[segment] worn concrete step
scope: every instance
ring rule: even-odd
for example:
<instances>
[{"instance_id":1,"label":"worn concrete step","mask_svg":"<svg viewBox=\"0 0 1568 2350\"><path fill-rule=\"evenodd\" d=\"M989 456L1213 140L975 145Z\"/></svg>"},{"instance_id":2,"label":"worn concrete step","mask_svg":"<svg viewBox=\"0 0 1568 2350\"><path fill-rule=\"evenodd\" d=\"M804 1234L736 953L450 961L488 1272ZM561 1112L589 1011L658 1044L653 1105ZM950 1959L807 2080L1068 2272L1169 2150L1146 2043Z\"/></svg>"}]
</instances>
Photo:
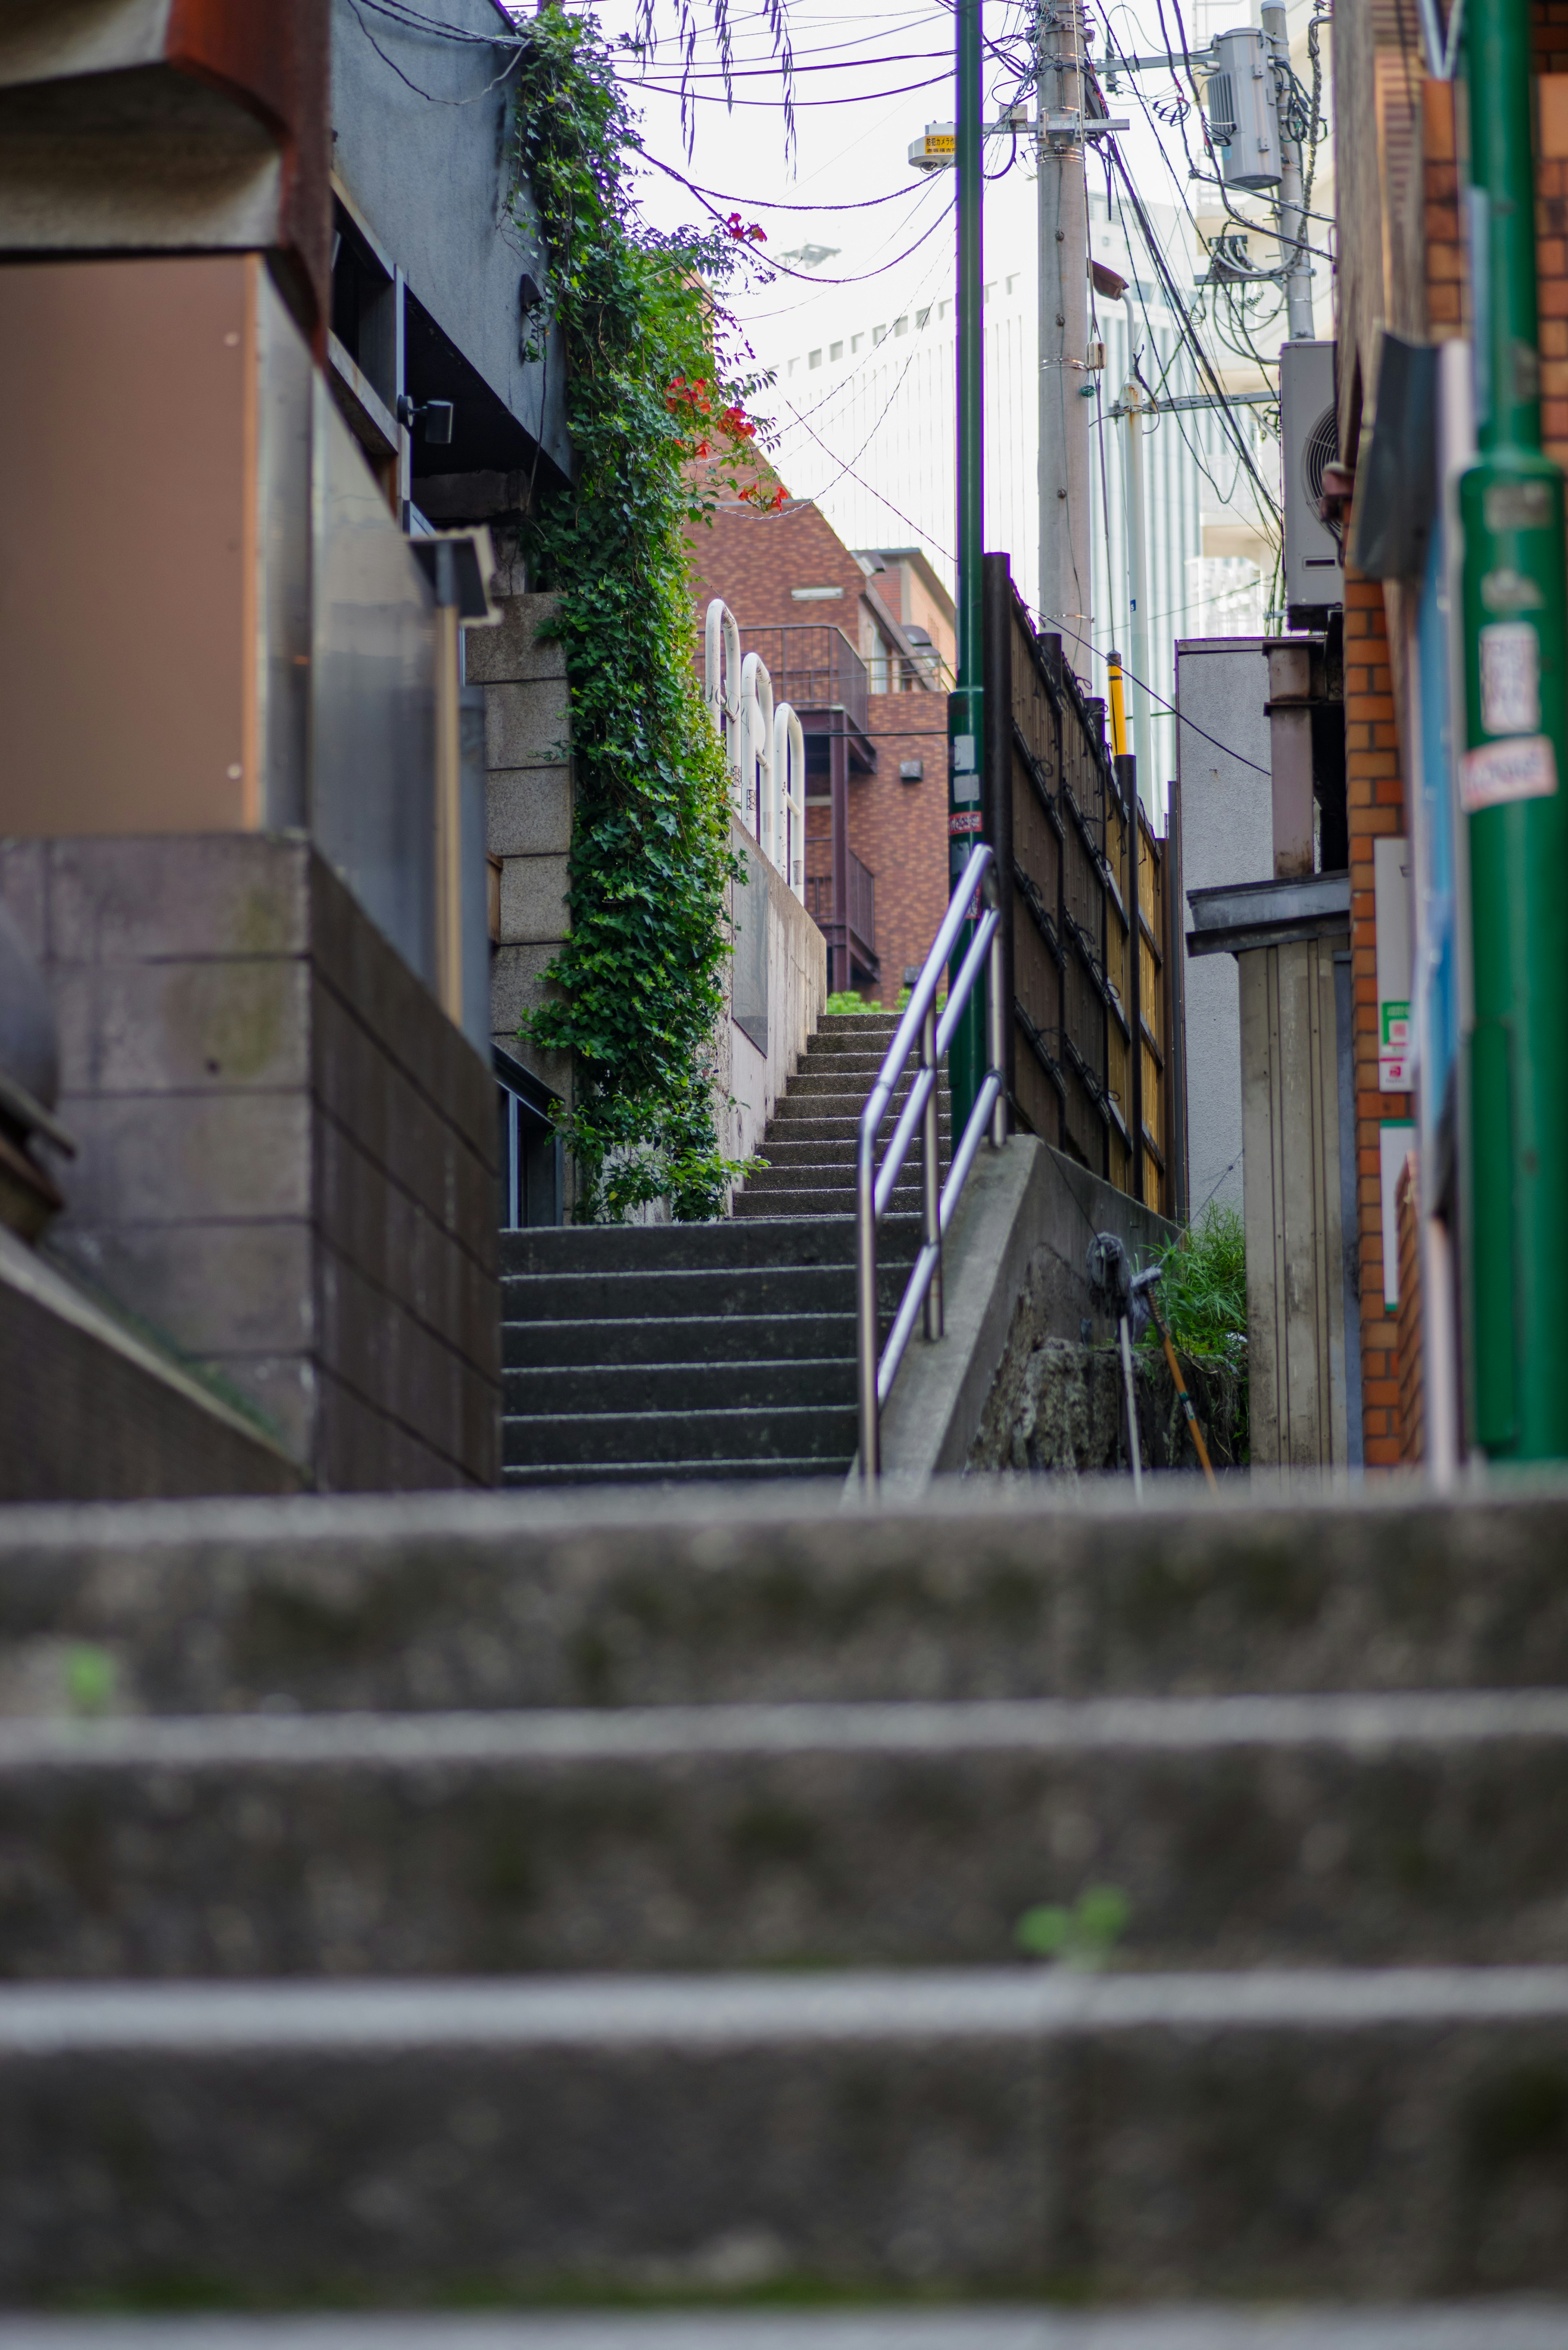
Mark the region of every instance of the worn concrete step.
<instances>
[{"instance_id":1,"label":"worn concrete step","mask_svg":"<svg viewBox=\"0 0 1568 2350\"><path fill-rule=\"evenodd\" d=\"M670 1360L639 1365L608 1361L573 1367L555 1366L509 1369L504 1376L504 1402L508 1418L544 1412L555 1415L643 1412L720 1409L762 1409L783 1405L853 1404L855 1398L855 1329L846 1316L847 1346L835 1357L788 1357L772 1360Z\"/></svg>"},{"instance_id":2,"label":"worn concrete step","mask_svg":"<svg viewBox=\"0 0 1568 2350\"><path fill-rule=\"evenodd\" d=\"M858 1115L819 1117L813 1114L774 1120L759 1149L761 1156L772 1157L782 1144L794 1149L818 1142L846 1146L853 1155L858 1137ZM945 1156L950 1149L950 1123L944 1113L938 1129Z\"/></svg>"},{"instance_id":3,"label":"worn concrete step","mask_svg":"<svg viewBox=\"0 0 1568 2350\"><path fill-rule=\"evenodd\" d=\"M776 1314L840 1312L854 1306L854 1262L639 1273L562 1273L505 1277L502 1285L504 1321L620 1320L657 1316L754 1317ZM901 1289L909 1260L889 1259ZM781 1212L775 1197L770 1202L770 1214L776 1219ZM833 1211L842 1212L836 1194Z\"/></svg>"},{"instance_id":4,"label":"worn concrete step","mask_svg":"<svg viewBox=\"0 0 1568 2350\"><path fill-rule=\"evenodd\" d=\"M818 1120L825 1118L847 1121L857 1131L869 1090L855 1093L836 1088L812 1088L790 1092L776 1106L767 1131L772 1134L799 1120ZM901 1111L908 1090L903 1088L892 1096L882 1130L889 1131ZM943 1125L950 1131L950 1117L944 1104L942 1115Z\"/></svg>"},{"instance_id":5,"label":"worn concrete step","mask_svg":"<svg viewBox=\"0 0 1568 2350\"><path fill-rule=\"evenodd\" d=\"M856 1133L812 1133L802 1135L792 1129L781 1137L765 1141L761 1149L774 1174L786 1170L809 1167L841 1170L852 1174L857 1162L857 1139ZM918 1136L906 1159L905 1166L918 1169L920 1164L920 1143ZM940 1138L940 1156L945 1161L950 1155L946 1135ZM753 1188L758 1178L749 1178L747 1189Z\"/></svg>"},{"instance_id":6,"label":"worn concrete step","mask_svg":"<svg viewBox=\"0 0 1568 2350\"><path fill-rule=\"evenodd\" d=\"M791 1170L797 1180L768 1191L738 1192L734 1202L737 1218L748 1218L754 1214L815 1218L838 1211L843 1199L855 1197L853 1186L843 1183L812 1183L803 1180L803 1170ZM896 1206L906 1211L918 1205L924 1196L919 1180L898 1183L891 1196ZM899 1267L900 1291L909 1268Z\"/></svg>"},{"instance_id":7,"label":"worn concrete step","mask_svg":"<svg viewBox=\"0 0 1568 2350\"><path fill-rule=\"evenodd\" d=\"M389 1984L12 1988L0 1993L6 2127L0 2137L0 2293L6 2303L144 2295L178 2279L182 2302L446 2299L636 2289L691 2290L743 2239L754 2281L785 2295L896 2289L1024 2298L1071 2282L1075 2297L1405 2301L1568 2289L1568 1970L1492 1969L1083 1977L1046 1971Z\"/></svg>"},{"instance_id":8,"label":"worn concrete step","mask_svg":"<svg viewBox=\"0 0 1568 2350\"><path fill-rule=\"evenodd\" d=\"M501 1482L504 1488L566 1487L648 1488L654 1492L695 1486L713 1487L789 1480L793 1486L814 1480L825 1490L839 1492L852 1464L852 1456L775 1457L749 1454L730 1460L705 1457L682 1461L658 1461L634 1455L612 1461L504 1462Z\"/></svg>"},{"instance_id":9,"label":"worn concrete step","mask_svg":"<svg viewBox=\"0 0 1568 2350\"><path fill-rule=\"evenodd\" d=\"M859 1069L846 1055L826 1055L820 1063L807 1062L790 1081L784 1099L785 1103L815 1097L857 1098L863 1104L877 1077L880 1063L875 1060ZM918 1066L911 1066L898 1081L889 1098L897 1104L902 1101L918 1074ZM951 1098L945 1082L940 1089L944 1098Z\"/></svg>"},{"instance_id":10,"label":"worn concrete step","mask_svg":"<svg viewBox=\"0 0 1568 2350\"><path fill-rule=\"evenodd\" d=\"M424 1974L1002 1964L1019 1960L1018 1920L1043 1903L1071 1908L1089 1887L1115 1887L1127 1913L1113 1961L1129 1969L1568 1961L1568 1692L880 1707L716 1707L424 1715L233 1716L0 1724L0 1973L14 1977Z\"/></svg>"},{"instance_id":11,"label":"worn concrete step","mask_svg":"<svg viewBox=\"0 0 1568 2350\"><path fill-rule=\"evenodd\" d=\"M742 1458L767 1461L850 1457L857 1440L855 1407L811 1403L744 1409L705 1408L507 1416L504 1422L504 1460L509 1467L543 1463L613 1464L626 1461L692 1462Z\"/></svg>"},{"instance_id":12,"label":"worn concrete step","mask_svg":"<svg viewBox=\"0 0 1568 2350\"><path fill-rule=\"evenodd\" d=\"M821 1041L826 1046L841 1038L849 1039L873 1034L886 1035L890 1040L898 1026L902 1014L891 1009L873 1009L863 1012L847 1014L823 1014L811 1041Z\"/></svg>"},{"instance_id":13,"label":"worn concrete step","mask_svg":"<svg viewBox=\"0 0 1568 2350\"><path fill-rule=\"evenodd\" d=\"M784 1363L805 1358L839 1359L855 1356L857 1321L852 1310L838 1313L776 1314L761 1316L705 1316L508 1322L503 1328L504 1358L508 1370L669 1364L697 1365Z\"/></svg>"},{"instance_id":14,"label":"worn concrete step","mask_svg":"<svg viewBox=\"0 0 1568 2350\"><path fill-rule=\"evenodd\" d=\"M1568 2302L1541 2300L1315 2309L1208 2303L1085 2311L1054 2307L922 2307L906 2300L878 2309L828 2307L807 2314L711 2306L739 2291L761 2248L753 2237L720 2249L705 2305L634 2310L308 2316L0 2317L0 2350L1561 2350L1568 2338Z\"/></svg>"},{"instance_id":15,"label":"worn concrete step","mask_svg":"<svg viewBox=\"0 0 1568 2350\"><path fill-rule=\"evenodd\" d=\"M501 1271L504 1276L722 1270L766 1270L776 1267L855 1263L855 1229L850 1217L810 1233L786 1222L774 1237L729 1219L701 1224L575 1226L507 1231L500 1235Z\"/></svg>"},{"instance_id":16,"label":"worn concrete step","mask_svg":"<svg viewBox=\"0 0 1568 2350\"><path fill-rule=\"evenodd\" d=\"M253 1706L277 1696L317 1709L1062 1696L1568 1686L1568 1497L1498 1486L1443 1502L1397 1488L1327 1498L1182 1495L1135 1511L1121 1492L1044 1496L1026 1482L943 1481L916 1502L845 1508L837 1493L533 1498L452 1494L7 1509L0 1514L0 1711L61 1705L83 1647L116 1679L91 1701L184 1712Z\"/></svg>"}]
</instances>

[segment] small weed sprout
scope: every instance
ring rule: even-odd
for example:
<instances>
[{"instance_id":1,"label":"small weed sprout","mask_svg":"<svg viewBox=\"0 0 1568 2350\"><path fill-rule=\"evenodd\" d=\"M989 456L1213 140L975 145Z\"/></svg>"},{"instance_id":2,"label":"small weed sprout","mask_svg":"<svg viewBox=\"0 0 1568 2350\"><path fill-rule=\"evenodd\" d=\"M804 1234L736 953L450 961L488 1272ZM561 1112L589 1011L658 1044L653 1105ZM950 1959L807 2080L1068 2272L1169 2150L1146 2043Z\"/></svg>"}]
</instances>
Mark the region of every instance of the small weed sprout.
<instances>
[{"instance_id":1,"label":"small weed sprout","mask_svg":"<svg viewBox=\"0 0 1568 2350\"><path fill-rule=\"evenodd\" d=\"M1085 1888L1074 1906L1039 1905L1023 1913L1013 1930L1018 1947L1028 1956L1054 1961L1085 1972L1106 1968L1129 1921L1132 1909L1127 1897L1114 1886Z\"/></svg>"}]
</instances>

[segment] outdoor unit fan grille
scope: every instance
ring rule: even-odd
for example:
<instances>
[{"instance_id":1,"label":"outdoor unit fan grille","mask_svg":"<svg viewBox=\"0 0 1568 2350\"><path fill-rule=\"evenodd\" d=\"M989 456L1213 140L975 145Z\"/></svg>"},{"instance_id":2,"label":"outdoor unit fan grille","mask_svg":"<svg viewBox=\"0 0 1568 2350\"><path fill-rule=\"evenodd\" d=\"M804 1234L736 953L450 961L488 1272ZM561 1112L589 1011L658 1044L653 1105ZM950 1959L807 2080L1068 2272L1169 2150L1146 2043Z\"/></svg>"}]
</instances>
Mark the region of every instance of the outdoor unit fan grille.
<instances>
[{"instance_id":1,"label":"outdoor unit fan grille","mask_svg":"<svg viewBox=\"0 0 1568 2350\"><path fill-rule=\"evenodd\" d=\"M1311 512L1319 514L1325 468L1337 459L1337 424L1335 409L1331 406L1323 411L1305 436L1301 459L1302 479ZM1337 539L1342 536L1339 522L1330 520L1326 525Z\"/></svg>"}]
</instances>

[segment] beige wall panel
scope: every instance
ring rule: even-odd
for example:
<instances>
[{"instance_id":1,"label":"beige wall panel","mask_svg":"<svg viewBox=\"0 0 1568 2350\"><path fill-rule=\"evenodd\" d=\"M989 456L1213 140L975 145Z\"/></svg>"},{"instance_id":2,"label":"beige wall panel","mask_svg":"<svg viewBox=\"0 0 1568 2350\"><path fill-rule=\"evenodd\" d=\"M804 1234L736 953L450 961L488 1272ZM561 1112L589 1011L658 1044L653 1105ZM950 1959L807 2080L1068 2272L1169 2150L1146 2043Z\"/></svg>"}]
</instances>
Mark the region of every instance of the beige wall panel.
<instances>
[{"instance_id":1,"label":"beige wall panel","mask_svg":"<svg viewBox=\"0 0 1568 2350\"><path fill-rule=\"evenodd\" d=\"M0 833L15 837L227 829L246 821L245 722L247 390L253 366L247 259L239 256L0 265L0 349L5 350L9 460L0 513Z\"/></svg>"}]
</instances>

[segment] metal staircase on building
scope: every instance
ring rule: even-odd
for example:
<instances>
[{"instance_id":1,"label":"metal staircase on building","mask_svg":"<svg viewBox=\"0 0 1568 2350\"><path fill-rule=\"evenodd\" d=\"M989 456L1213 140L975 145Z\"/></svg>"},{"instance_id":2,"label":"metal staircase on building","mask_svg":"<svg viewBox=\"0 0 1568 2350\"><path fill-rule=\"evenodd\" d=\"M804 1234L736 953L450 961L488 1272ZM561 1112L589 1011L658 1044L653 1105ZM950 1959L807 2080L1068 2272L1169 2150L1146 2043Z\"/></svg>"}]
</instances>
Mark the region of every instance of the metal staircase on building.
<instances>
[{"instance_id":1,"label":"metal staircase on building","mask_svg":"<svg viewBox=\"0 0 1568 2350\"><path fill-rule=\"evenodd\" d=\"M825 1016L772 1119L760 1153L770 1164L737 1194L733 1218L709 1224L524 1230L503 1235L505 1388L504 1460L508 1484L709 1480L745 1477L844 1477L857 1445L854 1178L858 1118L898 1022L895 1014ZM909 1160L880 1243L883 1305L890 1311L918 1250L920 1169L918 1149ZM945 1156L948 1133L945 1084L940 1130Z\"/></svg>"},{"instance_id":2,"label":"metal staircase on building","mask_svg":"<svg viewBox=\"0 0 1568 2350\"><path fill-rule=\"evenodd\" d=\"M1060 1507L964 1484L901 1510L641 1495L421 1496L0 1513L0 2342L16 2350L1554 2350L1568 2335L1568 1503L1546 1493L1132 1510ZM1115 1887L1127 1924L1096 1973L1025 1960L1019 1919Z\"/></svg>"}]
</instances>

